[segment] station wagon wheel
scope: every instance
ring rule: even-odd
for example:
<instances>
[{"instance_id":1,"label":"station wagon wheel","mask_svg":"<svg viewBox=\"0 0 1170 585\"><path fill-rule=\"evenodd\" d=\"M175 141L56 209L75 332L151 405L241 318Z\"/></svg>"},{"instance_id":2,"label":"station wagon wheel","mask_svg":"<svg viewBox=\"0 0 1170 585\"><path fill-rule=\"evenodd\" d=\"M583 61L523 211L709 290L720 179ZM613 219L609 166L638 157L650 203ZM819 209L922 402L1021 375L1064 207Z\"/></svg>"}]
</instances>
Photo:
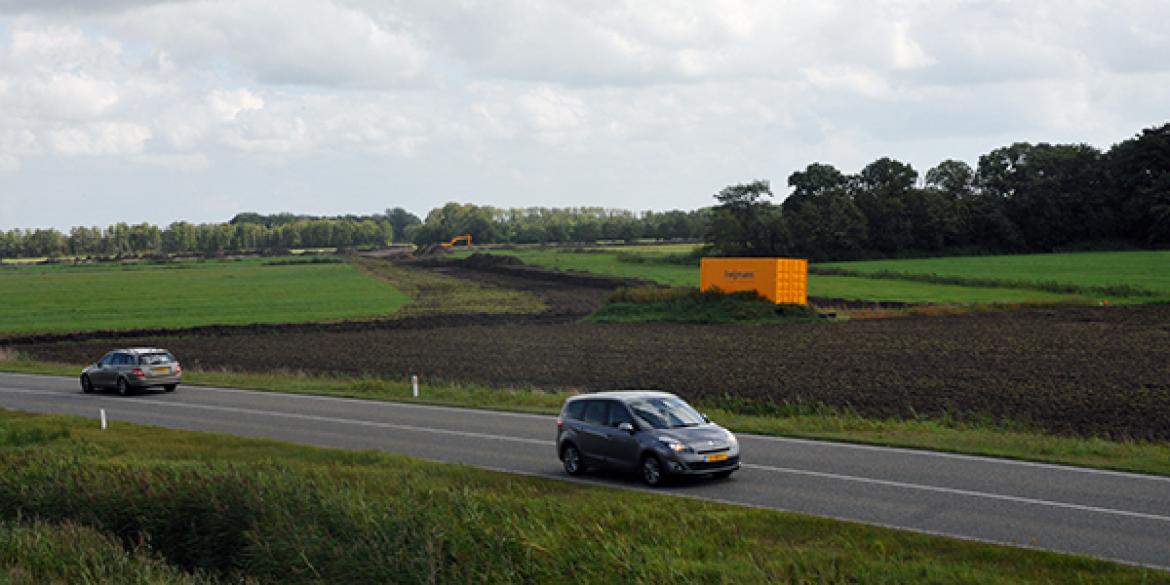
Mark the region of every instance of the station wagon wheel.
<instances>
[{"instance_id":1,"label":"station wagon wheel","mask_svg":"<svg viewBox=\"0 0 1170 585\"><path fill-rule=\"evenodd\" d=\"M643 481L648 485L653 486L657 486L663 483L663 477L662 466L657 457L653 455L648 455L643 459L641 468Z\"/></svg>"},{"instance_id":2,"label":"station wagon wheel","mask_svg":"<svg viewBox=\"0 0 1170 585\"><path fill-rule=\"evenodd\" d=\"M116 386L118 394L122 396L127 396L130 390L128 384L124 378L119 377L117 381L117 386Z\"/></svg>"},{"instance_id":3,"label":"station wagon wheel","mask_svg":"<svg viewBox=\"0 0 1170 585\"><path fill-rule=\"evenodd\" d=\"M174 392L177 386L176 384L168 384L163 386L164 391L167 392Z\"/></svg>"},{"instance_id":4,"label":"station wagon wheel","mask_svg":"<svg viewBox=\"0 0 1170 585\"><path fill-rule=\"evenodd\" d=\"M82 392L88 394L94 392L94 388L91 381L89 377L85 375L83 375L80 380Z\"/></svg>"},{"instance_id":5,"label":"station wagon wheel","mask_svg":"<svg viewBox=\"0 0 1170 585\"><path fill-rule=\"evenodd\" d=\"M566 473L572 476L580 475L585 470L579 450L573 444L568 444L562 450L562 461Z\"/></svg>"}]
</instances>

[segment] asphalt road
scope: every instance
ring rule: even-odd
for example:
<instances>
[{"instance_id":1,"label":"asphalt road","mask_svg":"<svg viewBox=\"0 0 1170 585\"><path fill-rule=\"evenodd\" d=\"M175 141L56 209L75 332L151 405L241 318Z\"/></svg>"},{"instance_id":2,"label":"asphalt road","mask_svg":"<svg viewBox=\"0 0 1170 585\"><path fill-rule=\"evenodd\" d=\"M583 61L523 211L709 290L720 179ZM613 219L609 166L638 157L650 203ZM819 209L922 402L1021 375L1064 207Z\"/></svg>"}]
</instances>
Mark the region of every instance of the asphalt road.
<instances>
[{"instance_id":1,"label":"asphalt road","mask_svg":"<svg viewBox=\"0 0 1170 585\"><path fill-rule=\"evenodd\" d=\"M1170 568L1170 478L918 451L739 434L745 467L729 480L688 482L660 490L667 494L797 512L957 537L1082 554L1130 563ZM172 394L154 393L124 398L113 395L83 395L72 378L0 374L0 408L97 418L103 408L113 426L123 421L183 429L277 439L329 447L378 450L560 479L566 478L553 451L554 421L552 417L418 405L187 386ZM587 481L624 489L641 489L636 477L597 473Z\"/></svg>"}]
</instances>

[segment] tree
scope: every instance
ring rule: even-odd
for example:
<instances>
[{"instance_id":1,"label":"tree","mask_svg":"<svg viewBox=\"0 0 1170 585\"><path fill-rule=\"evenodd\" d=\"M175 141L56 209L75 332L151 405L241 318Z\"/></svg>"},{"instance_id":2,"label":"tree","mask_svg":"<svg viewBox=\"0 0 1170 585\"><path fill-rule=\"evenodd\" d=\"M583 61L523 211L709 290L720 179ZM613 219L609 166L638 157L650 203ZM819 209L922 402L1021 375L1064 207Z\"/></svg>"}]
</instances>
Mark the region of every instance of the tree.
<instances>
[{"instance_id":1,"label":"tree","mask_svg":"<svg viewBox=\"0 0 1170 585\"><path fill-rule=\"evenodd\" d=\"M392 227L395 242L406 241L407 228L411 226L423 223L420 218L401 207L396 207L391 209L386 209L386 219Z\"/></svg>"},{"instance_id":2,"label":"tree","mask_svg":"<svg viewBox=\"0 0 1170 585\"><path fill-rule=\"evenodd\" d=\"M1146 129L1137 135L1114 146L1107 154L1107 168L1109 187L1119 215L1119 224L1124 227L1126 234L1137 243L1150 245L1170 243L1170 122L1159 127Z\"/></svg>"},{"instance_id":3,"label":"tree","mask_svg":"<svg viewBox=\"0 0 1170 585\"><path fill-rule=\"evenodd\" d=\"M766 201L760 201L761 197L772 196L769 181L758 180L750 183L733 185L725 188L714 196L721 203L713 209L706 241L719 254L725 256L781 256L787 254L791 248L791 237L780 208Z\"/></svg>"},{"instance_id":4,"label":"tree","mask_svg":"<svg viewBox=\"0 0 1170 585\"><path fill-rule=\"evenodd\" d=\"M868 223L869 247L887 253L893 253L908 248L913 242L913 226L909 210L910 204L908 200L915 186L918 175L911 166L886 157L878 160L865 167L853 180L851 189L854 201L864 214Z\"/></svg>"}]
</instances>

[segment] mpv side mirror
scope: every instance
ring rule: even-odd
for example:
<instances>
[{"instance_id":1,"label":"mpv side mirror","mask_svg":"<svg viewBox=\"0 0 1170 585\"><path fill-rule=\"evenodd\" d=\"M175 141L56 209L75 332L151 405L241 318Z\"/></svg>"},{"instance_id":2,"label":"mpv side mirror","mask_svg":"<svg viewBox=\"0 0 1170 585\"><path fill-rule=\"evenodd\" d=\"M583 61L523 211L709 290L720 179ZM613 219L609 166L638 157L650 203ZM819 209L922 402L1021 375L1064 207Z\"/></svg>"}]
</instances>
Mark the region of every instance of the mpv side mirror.
<instances>
[{"instance_id":1,"label":"mpv side mirror","mask_svg":"<svg viewBox=\"0 0 1170 585\"><path fill-rule=\"evenodd\" d=\"M621 422L617 428L622 431L632 434L635 432L635 428L631 423L627 422Z\"/></svg>"}]
</instances>

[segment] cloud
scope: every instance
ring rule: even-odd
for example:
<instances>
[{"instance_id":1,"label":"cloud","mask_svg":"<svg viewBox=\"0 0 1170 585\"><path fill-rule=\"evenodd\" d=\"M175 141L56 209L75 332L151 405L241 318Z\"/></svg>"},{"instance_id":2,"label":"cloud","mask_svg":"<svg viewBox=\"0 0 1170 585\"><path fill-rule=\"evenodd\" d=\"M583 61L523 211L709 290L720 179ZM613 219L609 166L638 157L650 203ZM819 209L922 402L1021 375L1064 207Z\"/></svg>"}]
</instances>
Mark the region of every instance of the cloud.
<instances>
[{"instance_id":1,"label":"cloud","mask_svg":"<svg viewBox=\"0 0 1170 585\"><path fill-rule=\"evenodd\" d=\"M111 22L118 30L164 49L168 58L190 67L214 67L226 65L234 73L265 84L356 87L361 88L394 87L419 83L427 62L427 53L408 32L375 20L369 14L326 0L301 0L275 3L264 0L212 0L206 2L156 4L128 11Z\"/></svg>"},{"instance_id":2,"label":"cloud","mask_svg":"<svg viewBox=\"0 0 1170 585\"><path fill-rule=\"evenodd\" d=\"M103 156L129 154L135 154L142 151L145 143L152 135L150 129L142 125L127 123L114 123L95 123L74 127L47 131L47 138L50 146L56 153L67 156Z\"/></svg>"},{"instance_id":3,"label":"cloud","mask_svg":"<svg viewBox=\"0 0 1170 585\"><path fill-rule=\"evenodd\" d=\"M191 193L218 193L218 210L240 207L279 209L288 201L336 206L338 212L384 208L388 191L420 211L449 198L570 205L595 203L657 208L708 204L710 191L748 177L782 177L816 159L853 171L879 156L899 156L923 170L949 157L969 159L1012 140L1089 141L1104 147L1163 120L1170 95L1170 3L1138 0L1045 2L968 2L960 0L765 0L561 1L253 0L152 1L147 0L0 0L0 164L6 189L34 192L46 185L73 185L62 192L101 192L95 177L108 177L110 188L155 192L179 171Z\"/></svg>"}]
</instances>

